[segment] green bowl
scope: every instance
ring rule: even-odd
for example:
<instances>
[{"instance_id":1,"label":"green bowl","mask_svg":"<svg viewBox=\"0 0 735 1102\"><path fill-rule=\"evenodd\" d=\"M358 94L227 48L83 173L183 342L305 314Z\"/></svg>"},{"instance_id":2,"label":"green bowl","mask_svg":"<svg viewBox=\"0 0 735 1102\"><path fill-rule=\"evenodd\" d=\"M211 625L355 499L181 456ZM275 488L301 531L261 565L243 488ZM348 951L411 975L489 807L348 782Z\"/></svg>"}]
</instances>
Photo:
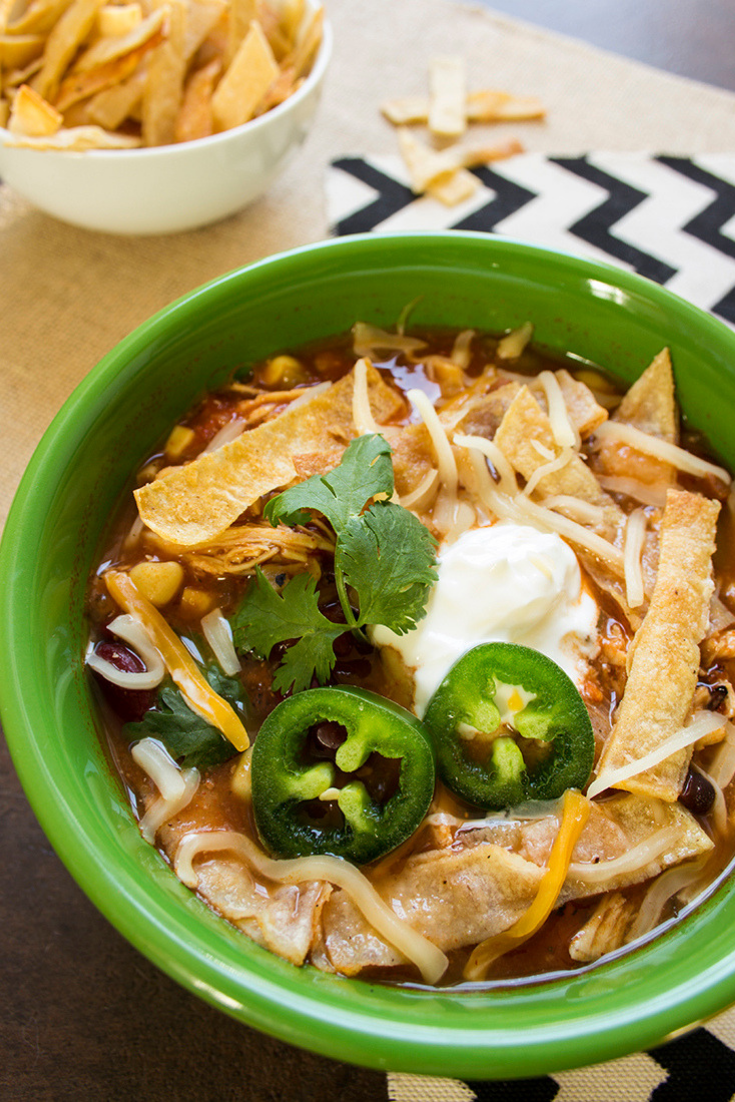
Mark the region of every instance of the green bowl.
<instances>
[{"instance_id":1,"label":"green bowl","mask_svg":"<svg viewBox=\"0 0 735 1102\"><path fill-rule=\"evenodd\" d=\"M11 752L34 811L59 855L91 900L133 945L184 986L241 1021L289 1042L331 1057L377 1068L473 1079L527 1077L610 1059L651 1046L735 1002L735 881L726 881L709 899L646 945L564 978L480 991L393 989L295 967L262 949L221 920L183 886L138 832L120 785L108 765L83 668L85 583L112 513L137 464L200 393L238 368L284 348L347 330L357 318L390 327L406 304L420 296L412 321L499 331L532 319L538 343L603 365L630 381L665 344L672 350L680 400L692 425L706 434L720 459L735 468L735 335L717 320L641 278L601 265L482 235L441 233L345 238L302 248L229 274L189 294L139 327L102 360L69 399L44 436L17 493L0 549L0 701Z\"/></svg>"}]
</instances>

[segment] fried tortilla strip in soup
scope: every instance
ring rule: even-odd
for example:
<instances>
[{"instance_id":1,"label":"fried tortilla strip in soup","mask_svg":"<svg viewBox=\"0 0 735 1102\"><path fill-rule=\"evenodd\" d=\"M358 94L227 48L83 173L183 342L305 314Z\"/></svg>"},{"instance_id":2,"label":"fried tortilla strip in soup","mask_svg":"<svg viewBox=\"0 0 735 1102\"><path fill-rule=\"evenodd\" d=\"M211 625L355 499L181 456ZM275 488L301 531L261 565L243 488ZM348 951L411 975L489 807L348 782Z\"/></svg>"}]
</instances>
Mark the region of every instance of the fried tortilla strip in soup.
<instances>
[{"instance_id":1,"label":"fried tortilla strip in soup","mask_svg":"<svg viewBox=\"0 0 735 1102\"><path fill-rule=\"evenodd\" d=\"M663 349L629 389L611 418L611 422L629 425L647 434L671 444L679 444L679 416L672 367L668 349ZM675 472L671 464L611 439L602 441L594 467L601 474L634 478L645 484L667 487L675 482Z\"/></svg>"},{"instance_id":2,"label":"fried tortilla strip in soup","mask_svg":"<svg viewBox=\"0 0 735 1102\"><path fill-rule=\"evenodd\" d=\"M699 647L706 631L713 588L712 567L719 503L685 491L668 490L661 528L661 545L657 579L648 612L633 639L628 679L616 722L604 748L597 772L599 779L659 748L684 725L690 712L700 664ZM615 785L628 791L675 802L684 783L692 751L691 747L679 750L658 765Z\"/></svg>"},{"instance_id":3,"label":"fried tortilla strip in soup","mask_svg":"<svg viewBox=\"0 0 735 1102\"><path fill-rule=\"evenodd\" d=\"M537 893L558 827L558 817L553 815L537 820L493 820L457 831L452 845L411 855L396 871L376 872L374 886L400 917L446 952L470 945L508 929L529 908ZM576 847L567 877L557 900L559 905L644 881L671 866L712 850L712 841L690 813L681 806L622 794L599 806L594 805ZM402 956L374 931L347 893L336 889L326 902L322 914L324 946L332 965L343 974L354 975L369 967L401 964Z\"/></svg>"},{"instance_id":4,"label":"fried tortilla strip in soup","mask_svg":"<svg viewBox=\"0 0 735 1102\"><path fill-rule=\"evenodd\" d=\"M527 481L551 461L544 455L559 459L563 450L556 442L549 417L545 414L527 386L523 386L509 406L495 435L495 443L499 446L513 466ZM604 514L606 527L616 531L624 522L625 518L621 509L603 489L580 455L570 451L568 462L542 476L535 487L542 498L559 493L602 507Z\"/></svg>"},{"instance_id":5,"label":"fried tortilla strip in soup","mask_svg":"<svg viewBox=\"0 0 735 1102\"><path fill-rule=\"evenodd\" d=\"M181 546L189 547L211 541L226 529L251 505L266 492L289 485L297 476L293 456L325 451L339 445L344 447L355 434L353 415L354 375L352 371L321 394L244 433L235 440L135 490L140 515L146 526L163 538ZM372 412L379 422L387 421L404 407L399 393L382 381L378 371L369 365L367 379Z\"/></svg>"}]
</instances>

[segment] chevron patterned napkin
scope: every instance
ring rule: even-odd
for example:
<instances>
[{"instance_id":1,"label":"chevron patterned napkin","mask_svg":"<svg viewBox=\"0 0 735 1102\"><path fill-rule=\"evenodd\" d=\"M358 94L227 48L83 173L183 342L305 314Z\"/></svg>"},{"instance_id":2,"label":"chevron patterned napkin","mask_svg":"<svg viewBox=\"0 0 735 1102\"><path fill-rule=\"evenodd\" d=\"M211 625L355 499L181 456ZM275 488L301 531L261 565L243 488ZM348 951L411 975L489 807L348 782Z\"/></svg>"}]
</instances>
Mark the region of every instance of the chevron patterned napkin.
<instances>
[{"instance_id":1,"label":"chevron patterned napkin","mask_svg":"<svg viewBox=\"0 0 735 1102\"><path fill-rule=\"evenodd\" d=\"M347 156L332 161L327 172L328 214L331 234L441 229L457 229L487 232L616 264L650 278L735 327L735 154L711 154L691 157L635 152L597 152L568 157L529 152L473 170L481 183L472 196L456 206L446 206L431 196L416 196L410 189L403 163L398 156Z\"/></svg>"}]
</instances>

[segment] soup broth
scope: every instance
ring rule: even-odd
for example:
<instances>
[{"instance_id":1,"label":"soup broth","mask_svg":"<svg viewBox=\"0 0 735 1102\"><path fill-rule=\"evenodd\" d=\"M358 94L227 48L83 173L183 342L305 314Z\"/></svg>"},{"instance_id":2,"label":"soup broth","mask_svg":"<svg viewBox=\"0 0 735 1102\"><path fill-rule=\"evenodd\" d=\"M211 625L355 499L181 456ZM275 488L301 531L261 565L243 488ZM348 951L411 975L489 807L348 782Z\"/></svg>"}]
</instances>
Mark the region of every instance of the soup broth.
<instances>
[{"instance_id":1,"label":"soup broth","mask_svg":"<svg viewBox=\"0 0 735 1102\"><path fill-rule=\"evenodd\" d=\"M735 640L729 474L706 457L706 446L680 419L669 356L665 349L628 389L594 365L549 355L533 344L530 324L499 337L469 330L381 330L361 322L347 335L276 355L198 402L140 468L88 589L89 665L110 751L144 836L213 909L261 945L295 963L360 978L425 984L506 983L589 966L649 935L709 890L732 860L731 782L735 769L732 674Z\"/></svg>"}]
</instances>

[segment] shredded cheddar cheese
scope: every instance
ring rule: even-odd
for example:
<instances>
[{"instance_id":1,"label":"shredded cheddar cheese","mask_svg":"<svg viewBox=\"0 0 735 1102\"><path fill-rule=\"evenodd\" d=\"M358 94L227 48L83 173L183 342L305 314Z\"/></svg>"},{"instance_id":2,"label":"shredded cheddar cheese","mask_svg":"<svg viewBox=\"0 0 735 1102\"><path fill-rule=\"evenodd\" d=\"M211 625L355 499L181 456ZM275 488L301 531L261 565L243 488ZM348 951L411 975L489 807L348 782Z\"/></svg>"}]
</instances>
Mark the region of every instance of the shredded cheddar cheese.
<instances>
[{"instance_id":1,"label":"shredded cheddar cheese","mask_svg":"<svg viewBox=\"0 0 735 1102\"><path fill-rule=\"evenodd\" d=\"M484 979L488 968L497 958L524 943L538 931L553 910L566 877L574 849L589 816L591 806L588 800L575 790L570 789L565 793L560 828L552 847L547 868L541 881L537 895L528 910L508 929L481 942L474 950L464 970L465 979L475 981Z\"/></svg>"},{"instance_id":2,"label":"shredded cheddar cheese","mask_svg":"<svg viewBox=\"0 0 735 1102\"><path fill-rule=\"evenodd\" d=\"M180 690L190 708L207 722L216 727L238 750L243 751L249 746L249 738L244 727L229 703L213 690L202 674L184 645L159 612L138 590L128 574L118 571L107 571L104 577L110 595L123 610L141 623L159 652L170 675Z\"/></svg>"}]
</instances>

